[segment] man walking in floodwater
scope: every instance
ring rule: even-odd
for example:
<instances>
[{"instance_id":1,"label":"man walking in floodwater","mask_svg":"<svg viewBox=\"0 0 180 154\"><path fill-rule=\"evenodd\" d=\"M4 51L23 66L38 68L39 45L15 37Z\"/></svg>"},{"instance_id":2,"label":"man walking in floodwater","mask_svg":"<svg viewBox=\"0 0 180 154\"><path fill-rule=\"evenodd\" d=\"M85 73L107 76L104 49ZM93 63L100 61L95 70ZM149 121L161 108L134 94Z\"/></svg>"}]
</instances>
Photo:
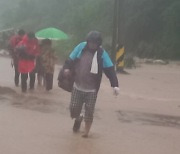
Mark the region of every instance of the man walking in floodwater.
<instances>
[{"instance_id":1,"label":"man walking in floodwater","mask_svg":"<svg viewBox=\"0 0 180 154\"><path fill-rule=\"evenodd\" d=\"M82 42L77 46L75 48L70 55L63 68L64 70L64 75L67 76L70 74L70 70L74 67L75 77L74 75L75 81L73 87L71 99L70 108L71 117L76 119L75 120L73 130L75 132L79 131L82 120L83 118L85 122L85 131L83 135L83 137L88 137L89 132L93 121L93 115L97 96L100 86L103 71L109 79L115 95L118 95L119 89L117 77L114 68L113 64L109 56L105 50L101 47L102 42L102 38L100 33L96 31L91 31L87 36L86 42ZM84 117L80 115L81 113L82 107L84 103L85 105L85 113Z\"/></svg>"}]
</instances>

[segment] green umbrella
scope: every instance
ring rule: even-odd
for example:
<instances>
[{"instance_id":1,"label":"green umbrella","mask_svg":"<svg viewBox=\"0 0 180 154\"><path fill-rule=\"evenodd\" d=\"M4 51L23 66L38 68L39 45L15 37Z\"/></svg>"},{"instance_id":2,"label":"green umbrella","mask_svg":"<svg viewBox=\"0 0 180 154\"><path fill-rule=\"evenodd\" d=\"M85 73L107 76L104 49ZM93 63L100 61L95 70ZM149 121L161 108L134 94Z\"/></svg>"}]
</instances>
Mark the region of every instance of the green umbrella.
<instances>
[{"instance_id":1,"label":"green umbrella","mask_svg":"<svg viewBox=\"0 0 180 154\"><path fill-rule=\"evenodd\" d=\"M36 37L39 39L44 39L59 40L64 40L68 39L67 33L66 35L63 31L62 31L58 29L54 28L47 28L42 30L41 30L36 33Z\"/></svg>"}]
</instances>

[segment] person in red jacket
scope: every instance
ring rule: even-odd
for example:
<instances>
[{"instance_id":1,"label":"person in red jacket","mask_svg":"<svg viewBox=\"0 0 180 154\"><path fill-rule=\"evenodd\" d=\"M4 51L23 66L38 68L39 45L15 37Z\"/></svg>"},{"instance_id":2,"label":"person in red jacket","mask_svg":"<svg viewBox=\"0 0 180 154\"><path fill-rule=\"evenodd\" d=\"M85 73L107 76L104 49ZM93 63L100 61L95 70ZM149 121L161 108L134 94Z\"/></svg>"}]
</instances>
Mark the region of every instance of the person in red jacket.
<instances>
[{"instance_id":1,"label":"person in red jacket","mask_svg":"<svg viewBox=\"0 0 180 154\"><path fill-rule=\"evenodd\" d=\"M21 74L21 84L22 92L26 92L27 90L27 82L28 76L29 74L30 80L30 90L32 90L34 89L35 79L35 59L39 54L39 47L38 40L36 38L34 33L32 32L29 33L23 37L22 41L18 44L17 50L19 57L18 70Z\"/></svg>"},{"instance_id":2,"label":"person in red jacket","mask_svg":"<svg viewBox=\"0 0 180 154\"><path fill-rule=\"evenodd\" d=\"M20 85L19 84L19 79L18 64L18 57L16 52L15 51L16 47L20 41L22 41L23 36L25 35L25 31L22 29L20 29L17 34L12 36L9 41L9 49L11 56L13 60L13 64L15 72L15 74L14 81L16 86Z\"/></svg>"}]
</instances>

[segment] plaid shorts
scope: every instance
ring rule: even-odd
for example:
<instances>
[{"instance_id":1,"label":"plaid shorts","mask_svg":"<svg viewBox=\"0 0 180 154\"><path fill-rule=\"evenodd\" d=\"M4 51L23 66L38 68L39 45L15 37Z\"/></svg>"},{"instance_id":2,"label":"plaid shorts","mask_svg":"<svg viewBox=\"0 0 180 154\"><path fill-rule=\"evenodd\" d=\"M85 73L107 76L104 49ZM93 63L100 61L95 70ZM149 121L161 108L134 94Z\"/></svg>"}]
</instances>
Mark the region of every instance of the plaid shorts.
<instances>
[{"instance_id":1,"label":"plaid shorts","mask_svg":"<svg viewBox=\"0 0 180 154\"><path fill-rule=\"evenodd\" d=\"M97 97L97 92L86 92L80 91L75 88L74 87L72 93L71 98L70 109L71 117L73 118L77 118L81 115L80 114L84 103L85 105L85 112L84 121L87 122L91 122L93 121L93 117L95 105Z\"/></svg>"}]
</instances>

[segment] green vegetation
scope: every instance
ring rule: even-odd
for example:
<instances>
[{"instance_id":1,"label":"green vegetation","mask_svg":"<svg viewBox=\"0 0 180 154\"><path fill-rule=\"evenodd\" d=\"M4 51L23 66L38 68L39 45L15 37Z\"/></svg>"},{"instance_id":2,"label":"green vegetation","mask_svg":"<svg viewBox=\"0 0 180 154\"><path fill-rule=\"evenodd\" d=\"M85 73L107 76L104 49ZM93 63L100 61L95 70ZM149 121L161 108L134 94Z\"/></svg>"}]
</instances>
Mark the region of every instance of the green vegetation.
<instances>
[{"instance_id":1,"label":"green vegetation","mask_svg":"<svg viewBox=\"0 0 180 154\"><path fill-rule=\"evenodd\" d=\"M70 43L58 44L62 52L66 57L66 50L69 51L77 43L83 40L88 32L95 29L101 31L103 34L105 47L109 50L111 45L111 41L113 22L114 0L38 0L3 0L6 5L6 10L1 11L1 24L2 28L7 28L11 27L18 28L23 28L28 31L31 30L35 31L49 27L57 27L69 34L71 38ZM180 0L121 0L120 21L120 42L124 44L127 52L131 53L140 57L145 57L171 59L180 59ZM9 1L11 7L7 6L7 1Z\"/></svg>"}]
</instances>

